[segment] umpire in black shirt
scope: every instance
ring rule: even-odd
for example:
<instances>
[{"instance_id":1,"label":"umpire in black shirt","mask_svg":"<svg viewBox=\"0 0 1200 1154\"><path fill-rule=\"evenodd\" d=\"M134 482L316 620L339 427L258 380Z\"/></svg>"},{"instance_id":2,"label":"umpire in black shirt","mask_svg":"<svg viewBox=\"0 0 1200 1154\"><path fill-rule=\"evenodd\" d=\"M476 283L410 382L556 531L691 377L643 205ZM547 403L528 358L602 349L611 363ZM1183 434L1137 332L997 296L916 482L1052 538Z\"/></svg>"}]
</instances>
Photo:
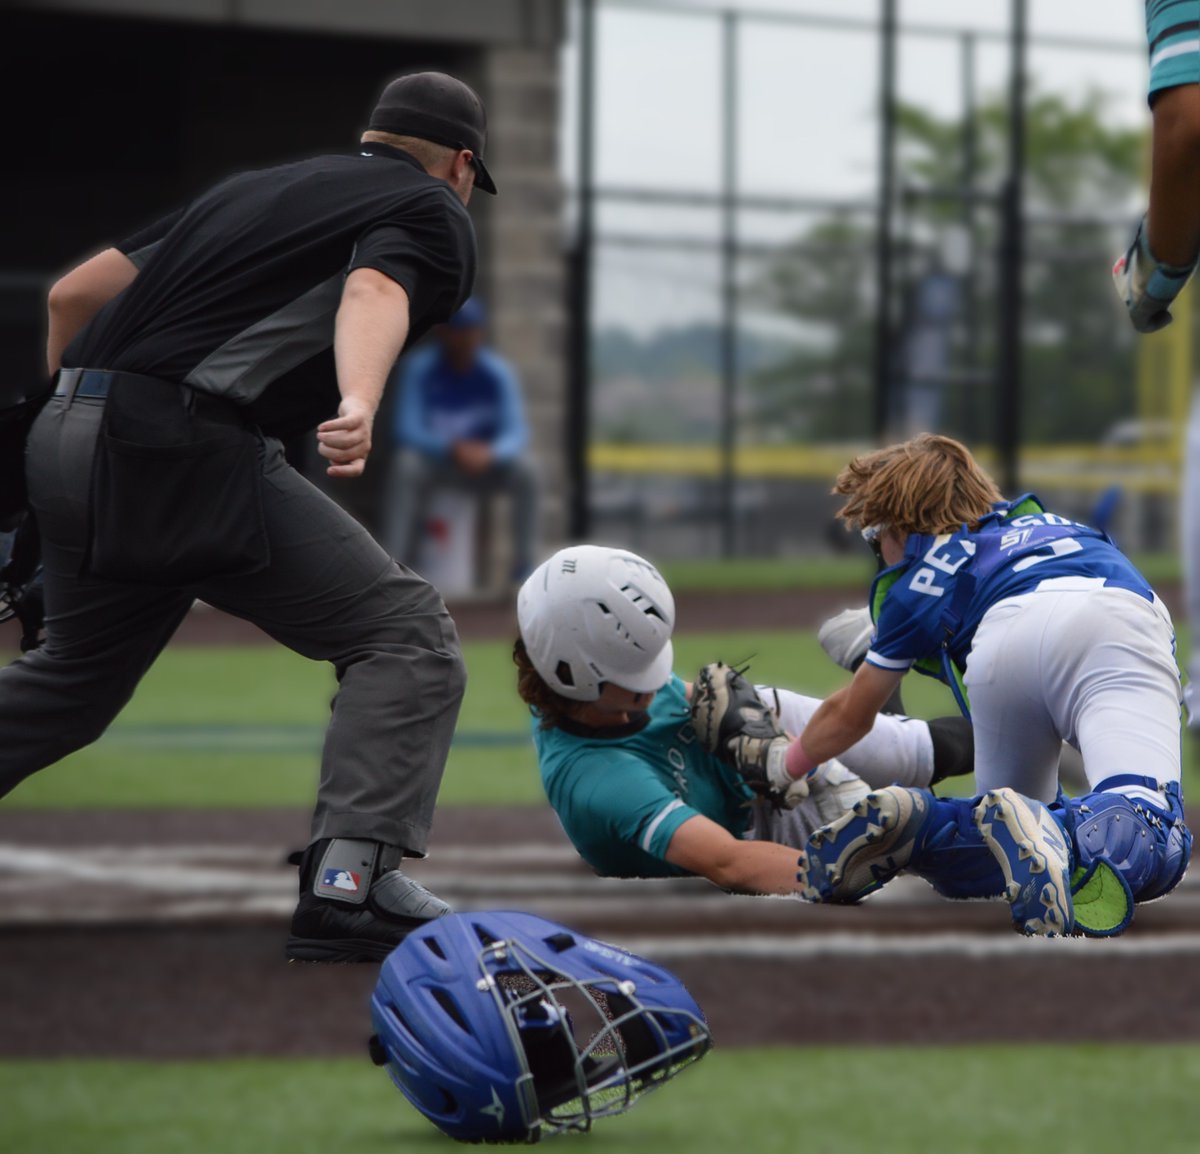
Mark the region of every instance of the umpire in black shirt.
<instances>
[{"instance_id":1,"label":"umpire in black shirt","mask_svg":"<svg viewBox=\"0 0 1200 1154\"><path fill-rule=\"evenodd\" d=\"M466 206L473 188L496 192L483 160L487 121L481 101L469 87L441 73L403 75L384 89L357 151L235 175L176 212L68 272L49 291L48 360L55 391L30 432L26 456L30 501L44 541L46 643L0 671L0 792L102 735L197 598L252 622L297 653L333 663L339 684L324 745L316 807L287 949L293 960L344 961L382 959L411 929L449 908L397 869L404 854L422 857L466 679L456 631L437 591L392 559L353 519L286 464L280 440L313 428L331 477L360 475L372 446L372 423L388 376L401 350L458 309L472 290L477 250Z\"/></svg>"}]
</instances>

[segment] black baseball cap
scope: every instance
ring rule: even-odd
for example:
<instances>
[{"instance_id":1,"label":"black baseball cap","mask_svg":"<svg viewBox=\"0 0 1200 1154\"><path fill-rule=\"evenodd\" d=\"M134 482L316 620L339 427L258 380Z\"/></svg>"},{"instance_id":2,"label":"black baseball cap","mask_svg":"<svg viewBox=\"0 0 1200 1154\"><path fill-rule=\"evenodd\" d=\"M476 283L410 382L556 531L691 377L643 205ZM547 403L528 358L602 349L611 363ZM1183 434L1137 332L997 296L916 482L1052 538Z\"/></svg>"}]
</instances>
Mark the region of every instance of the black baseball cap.
<instances>
[{"instance_id":1,"label":"black baseball cap","mask_svg":"<svg viewBox=\"0 0 1200 1154\"><path fill-rule=\"evenodd\" d=\"M421 72L398 77L385 87L370 117L368 129L423 139L455 149L468 149L472 152L477 186L484 192L496 194L496 186L484 163L483 156L486 139L486 113L481 99L469 86L453 77L439 72Z\"/></svg>"}]
</instances>

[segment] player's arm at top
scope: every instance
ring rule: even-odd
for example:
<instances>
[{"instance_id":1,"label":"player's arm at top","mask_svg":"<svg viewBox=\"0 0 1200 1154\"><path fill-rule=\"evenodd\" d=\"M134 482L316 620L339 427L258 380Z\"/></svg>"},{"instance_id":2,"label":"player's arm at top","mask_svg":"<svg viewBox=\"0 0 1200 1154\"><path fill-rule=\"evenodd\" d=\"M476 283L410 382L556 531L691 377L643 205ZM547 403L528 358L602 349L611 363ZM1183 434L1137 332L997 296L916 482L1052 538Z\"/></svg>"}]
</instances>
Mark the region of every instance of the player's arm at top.
<instances>
[{"instance_id":1,"label":"player's arm at top","mask_svg":"<svg viewBox=\"0 0 1200 1154\"><path fill-rule=\"evenodd\" d=\"M1147 37L1150 49L1150 100L1153 122L1149 208L1127 253L1114 264L1113 279L1137 330L1148 334L1171 323L1171 306L1195 270L1200 252L1200 95L1200 43L1195 28L1180 22L1179 4L1147 3Z\"/></svg>"},{"instance_id":2,"label":"player's arm at top","mask_svg":"<svg viewBox=\"0 0 1200 1154\"><path fill-rule=\"evenodd\" d=\"M696 815L681 824L672 836L665 855L668 862L693 874L704 877L726 891L761 894L786 894L800 892L797 880L797 851L787 846L767 841L748 841L737 838L717 823L701 815Z\"/></svg>"},{"instance_id":3,"label":"player's arm at top","mask_svg":"<svg viewBox=\"0 0 1200 1154\"><path fill-rule=\"evenodd\" d=\"M1200 252L1200 78L1198 82L1169 88L1158 94L1153 107L1153 149L1147 237L1151 251L1166 264L1179 267L1194 267Z\"/></svg>"}]
</instances>

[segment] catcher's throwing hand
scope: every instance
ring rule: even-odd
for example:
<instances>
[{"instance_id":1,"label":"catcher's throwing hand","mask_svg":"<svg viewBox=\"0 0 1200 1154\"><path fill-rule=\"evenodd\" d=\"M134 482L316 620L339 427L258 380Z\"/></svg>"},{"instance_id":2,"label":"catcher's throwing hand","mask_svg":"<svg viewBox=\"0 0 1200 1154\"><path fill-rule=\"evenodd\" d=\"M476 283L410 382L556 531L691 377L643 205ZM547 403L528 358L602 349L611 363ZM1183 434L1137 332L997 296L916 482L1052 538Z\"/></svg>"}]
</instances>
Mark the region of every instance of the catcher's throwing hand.
<instances>
[{"instance_id":1,"label":"catcher's throwing hand","mask_svg":"<svg viewBox=\"0 0 1200 1154\"><path fill-rule=\"evenodd\" d=\"M763 703L751 683L736 669L722 662L714 662L701 668L693 685L691 707L693 724L704 747L737 771L753 792L784 808L794 808L809 794L806 779L794 779L786 771L786 754L790 739L780 726L776 714Z\"/></svg>"},{"instance_id":2,"label":"catcher's throwing hand","mask_svg":"<svg viewBox=\"0 0 1200 1154\"><path fill-rule=\"evenodd\" d=\"M317 431L318 453L330 462L326 471L332 477L354 477L362 474L372 446L371 437L375 412L369 403L355 398L344 398L339 407L338 416L319 425Z\"/></svg>"}]
</instances>

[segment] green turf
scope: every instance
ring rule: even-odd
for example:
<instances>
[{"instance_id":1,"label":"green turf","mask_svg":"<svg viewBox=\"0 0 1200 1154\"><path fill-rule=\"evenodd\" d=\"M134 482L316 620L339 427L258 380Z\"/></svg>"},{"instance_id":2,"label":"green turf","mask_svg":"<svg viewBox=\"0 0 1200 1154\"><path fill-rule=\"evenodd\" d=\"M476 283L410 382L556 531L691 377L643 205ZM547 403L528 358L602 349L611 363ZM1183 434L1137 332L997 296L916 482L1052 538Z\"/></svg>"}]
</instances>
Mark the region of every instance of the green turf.
<instances>
[{"instance_id":1,"label":"green turf","mask_svg":"<svg viewBox=\"0 0 1200 1154\"><path fill-rule=\"evenodd\" d=\"M874 572L874 560L866 549L861 547L844 556L692 560L666 561L659 567L674 593L709 592L745 592L840 587L865 590Z\"/></svg>"},{"instance_id":2,"label":"green turf","mask_svg":"<svg viewBox=\"0 0 1200 1154\"><path fill-rule=\"evenodd\" d=\"M321 736L335 684L330 670L279 647L197 648L170 646L144 680L132 702L102 740L29 778L4 803L12 807L238 806L311 804L316 784ZM540 804L543 799L528 734L527 714L517 696L509 641L466 644L469 683L441 795L441 804ZM840 673L821 655L811 634L745 634L679 638L679 669L694 667L715 655L742 658L756 653L754 676L783 678L805 664L820 669L819 691L837 684Z\"/></svg>"},{"instance_id":3,"label":"green turf","mask_svg":"<svg viewBox=\"0 0 1200 1154\"><path fill-rule=\"evenodd\" d=\"M996 1046L975 1047L718 1050L667 1087L636 1104L627 1116L600 1120L590 1135L556 1138L554 1149L624 1151L647 1154L724 1154L737 1149L762 1154L1010 1154L1018 1150L1041 1154L1124 1154L1141 1149L1163 1154L1192 1154L1200 1121L1200 1099L1193 1090L1200 1073L1200 1046ZM25 1061L0 1063L0 1150L57 1154L382 1154L448 1154L459 1147L431 1128L365 1060L237 1060L214 1062Z\"/></svg>"},{"instance_id":4,"label":"green turf","mask_svg":"<svg viewBox=\"0 0 1200 1154\"><path fill-rule=\"evenodd\" d=\"M5 807L218 807L310 805L315 792L321 738L335 684L330 670L279 647L197 648L172 646L163 654L119 719L100 742L29 778L4 801ZM509 641L466 644L469 683L439 804L541 804L543 800L522 705L516 696ZM825 694L845 683L846 675L827 660L810 631L685 634L676 638L676 668L686 675L708 660L749 661L754 680ZM930 679L914 675L905 680L906 707L915 715L929 717L956 710L948 691ZM1191 742L1186 744L1189 782L1200 772Z\"/></svg>"}]
</instances>

